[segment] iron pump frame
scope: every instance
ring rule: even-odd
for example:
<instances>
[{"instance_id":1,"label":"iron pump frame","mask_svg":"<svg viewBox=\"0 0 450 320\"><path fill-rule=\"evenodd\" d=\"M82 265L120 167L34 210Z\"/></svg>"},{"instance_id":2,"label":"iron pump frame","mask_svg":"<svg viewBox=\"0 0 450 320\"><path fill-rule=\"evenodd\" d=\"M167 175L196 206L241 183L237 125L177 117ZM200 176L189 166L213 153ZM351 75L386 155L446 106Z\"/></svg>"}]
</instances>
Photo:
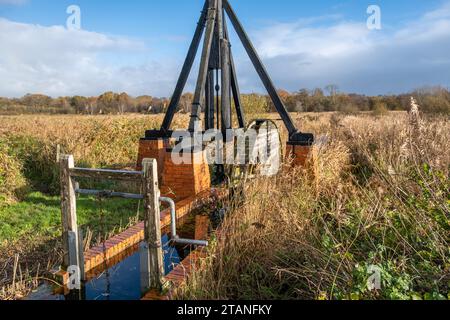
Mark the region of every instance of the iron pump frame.
<instances>
[{"instance_id":1,"label":"iron pump frame","mask_svg":"<svg viewBox=\"0 0 450 320\"><path fill-rule=\"evenodd\" d=\"M296 128L269 75L245 30L228 0L206 0L191 44L173 95L160 130L147 130L144 140L167 139L171 137L173 133L170 129L200 45L204 33L204 41L198 77L193 101L189 132L193 132L197 129L196 125L201 119L203 108L204 112L204 130L217 129L223 132L232 129L232 98L235 106L239 128L245 128L246 122L240 95L240 91L237 79L235 66L230 44L226 18L228 16L236 32L265 87L277 111L281 117L289 133L288 145L303 146L311 146L315 140L313 134L303 133ZM202 102L204 97L205 104L202 109Z\"/></svg>"}]
</instances>

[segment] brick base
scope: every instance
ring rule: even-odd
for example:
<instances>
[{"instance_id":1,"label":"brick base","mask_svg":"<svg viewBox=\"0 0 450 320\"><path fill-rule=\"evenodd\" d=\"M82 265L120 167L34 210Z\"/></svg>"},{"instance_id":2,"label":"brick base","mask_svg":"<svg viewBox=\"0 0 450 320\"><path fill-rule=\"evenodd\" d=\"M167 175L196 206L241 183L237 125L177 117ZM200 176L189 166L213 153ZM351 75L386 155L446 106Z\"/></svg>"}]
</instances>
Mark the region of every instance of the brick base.
<instances>
[{"instance_id":1,"label":"brick base","mask_svg":"<svg viewBox=\"0 0 450 320\"><path fill-rule=\"evenodd\" d=\"M209 166L206 160L206 156L205 152L193 152L189 154L191 164L176 164L172 161L171 150L168 149L165 157L161 193L177 200L179 200L195 196L203 192L211 189L211 180Z\"/></svg>"},{"instance_id":2,"label":"brick base","mask_svg":"<svg viewBox=\"0 0 450 320\"><path fill-rule=\"evenodd\" d=\"M137 167L136 165L138 171L142 170L142 161L147 158L150 159L156 159L158 164L158 172L160 183L161 181L162 175L164 171L164 161L166 150L168 146L168 140L160 139L150 140L146 140L142 139L139 143L139 150L138 154Z\"/></svg>"},{"instance_id":3,"label":"brick base","mask_svg":"<svg viewBox=\"0 0 450 320\"><path fill-rule=\"evenodd\" d=\"M209 166L206 160L206 156L205 152L193 152L189 154L191 164L174 164L171 157L171 152L168 139L157 139L151 140L141 139L139 145L139 149L137 165L137 171L142 170L142 162L144 158L156 159L158 164L158 174L161 187L161 193L166 196L170 197L177 201L195 196L211 188L211 182Z\"/></svg>"},{"instance_id":4,"label":"brick base","mask_svg":"<svg viewBox=\"0 0 450 320\"><path fill-rule=\"evenodd\" d=\"M316 190L318 190L319 184L319 176L317 158L317 151L316 147L312 146L300 146L292 145L288 144L286 153L287 161L290 161L293 167L300 167L305 169L308 175L310 183L313 185Z\"/></svg>"},{"instance_id":5,"label":"brick base","mask_svg":"<svg viewBox=\"0 0 450 320\"><path fill-rule=\"evenodd\" d=\"M286 157L288 161L291 161L293 166L306 167L311 163L309 162L314 162L315 160L315 148L312 146L300 146L288 144L286 148Z\"/></svg>"}]
</instances>

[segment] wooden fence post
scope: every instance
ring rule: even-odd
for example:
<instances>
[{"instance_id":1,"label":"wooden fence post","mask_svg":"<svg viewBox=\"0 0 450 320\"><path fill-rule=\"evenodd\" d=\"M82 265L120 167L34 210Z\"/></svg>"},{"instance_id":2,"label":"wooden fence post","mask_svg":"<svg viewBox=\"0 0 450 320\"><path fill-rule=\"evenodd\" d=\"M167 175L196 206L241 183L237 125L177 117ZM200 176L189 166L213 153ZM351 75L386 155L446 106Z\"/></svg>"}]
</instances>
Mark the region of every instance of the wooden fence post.
<instances>
[{"instance_id":1,"label":"wooden fence post","mask_svg":"<svg viewBox=\"0 0 450 320\"><path fill-rule=\"evenodd\" d=\"M158 174L157 161L154 159L143 159L143 187L144 203L145 239L141 249L141 279L142 293L145 293L152 289L156 289L161 290L163 287L164 265L161 234L160 199L160 193L158 181Z\"/></svg>"},{"instance_id":2,"label":"wooden fence post","mask_svg":"<svg viewBox=\"0 0 450 320\"><path fill-rule=\"evenodd\" d=\"M80 244L77 221L76 206L76 201L75 186L70 174L70 170L74 168L74 157L71 155L61 155L60 160L60 173L61 195L61 211L62 215L63 237L64 260L63 267L67 268L71 266L78 266L80 271L80 277L83 279L84 262L82 252L83 248L80 248Z\"/></svg>"}]
</instances>

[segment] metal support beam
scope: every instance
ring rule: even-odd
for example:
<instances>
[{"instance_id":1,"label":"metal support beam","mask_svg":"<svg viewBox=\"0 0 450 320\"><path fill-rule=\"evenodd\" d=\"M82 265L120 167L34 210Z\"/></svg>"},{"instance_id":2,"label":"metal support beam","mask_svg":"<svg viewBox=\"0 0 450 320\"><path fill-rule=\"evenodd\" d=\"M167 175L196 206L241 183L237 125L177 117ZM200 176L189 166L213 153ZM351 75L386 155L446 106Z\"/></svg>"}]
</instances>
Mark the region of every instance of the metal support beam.
<instances>
[{"instance_id":1,"label":"metal support beam","mask_svg":"<svg viewBox=\"0 0 450 320\"><path fill-rule=\"evenodd\" d=\"M209 61L212 44L214 33L216 17L217 5L217 0L209 0L209 4L206 30L205 34L204 45L201 60L200 68L192 106L191 121L190 119L189 131L194 132L196 123L199 123L200 119L201 109L201 101L205 88L209 66Z\"/></svg>"},{"instance_id":2,"label":"metal support beam","mask_svg":"<svg viewBox=\"0 0 450 320\"><path fill-rule=\"evenodd\" d=\"M239 126L241 128L245 128L246 122L241 101L241 95L238 83L235 65L232 51L230 45L230 65L231 87L233 96L233 100L235 105ZM223 22L225 38L230 41L226 20L224 18Z\"/></svg>"},{"instance_id":3,"label":"metal support beam","mask_svg":"<svg viewBox=\"0 0 450 320\"><path fill-rule=\"evenodd\" d=\"M221 96L221 104L222 126L222 130L224 131L232 128L231 117L231 95L230 66L230 49L228 40L222 38L221 43L221 47L222 77L221 81L222 85Z\"/></svg>"},{"instance_id":4,"label":"metal support beam","mask_svg":"<svg viewBox=\"0 0 450 320\"><path fill-rule=\"evenodd\" d=\"M205 130L207 130L214 129L215 119L215 97L214 88L215 84L214 79L214 70L210 69L208 73L208 77L206 87L206 95L205 99L206 103L205 114Z\"/></svg>"},{"instance_id":5,"label":"metal support beam","mask_svg":"<svg viewBox=\"0 0 450 320\"><path fill-rule=\"evenodd\" d=\"M175 114L176 112L190 73L200 44L204 29L207 15L208 5L209 0L206 0L192 41L185 61L180 75L174 92L162 125L161 131L165 132L169 131Z\"/></svg>"},{"instance_id":6,"label":"metal support beam","mask_svg":"<svg viewBox=\"0 0 450 320\"><path fill-rule=\"evenodd\" d=\"M233 100L235 105L239 126L241 128L245 128L246 122L242 104L241 100L240 91L237 78L234 60L231 50L230 51L230 57L231 87L233 96Z\"/></svg>"},{"instance_id":7,"label":"metal support beam","mask_svg":"<svg viewBox=\"0 0 450 320\"><path fill-rule=\"evenodd\" d=\"M225 10L229 17L232 24L238 35L254 66L271 98L287 129L290 136L295 134L298 132L278 93L268 73L248 36L238 18L237 17L228 0L223 0L223 5Z\"/></svg>"},{"instance_id":8,"label":"metal support beam","mask_svg":"<svg viewBox=\"0 0 450 320\"><path fill-rule=\"evenodd\" d=\"M203 124L206 130L211 129L216 125L218 130L224 131L233 127L231 104L233 99L240 128L245 128L246 122L238 82L234 60L231 50L229 35L227 27L227 14L250 59L283 122L289 133L289 143L294 145L309 146L314 143L314 135L303 133L297 129L277 91L275 86L246 32L230 4L229 0L205 0L203 10L192 42L174 93L160 131L146 131L146 138L169 137L171 132L170 128L198 50L203 33L205 33L199 72L193 100L189 131L201 130L202 123L200 122L203 108L205 112L205 119ZM205 108L202 107L203 99L205 99ZM219 69L221 73L221 80L219 76Z\"/></svg>"}]
</instances>

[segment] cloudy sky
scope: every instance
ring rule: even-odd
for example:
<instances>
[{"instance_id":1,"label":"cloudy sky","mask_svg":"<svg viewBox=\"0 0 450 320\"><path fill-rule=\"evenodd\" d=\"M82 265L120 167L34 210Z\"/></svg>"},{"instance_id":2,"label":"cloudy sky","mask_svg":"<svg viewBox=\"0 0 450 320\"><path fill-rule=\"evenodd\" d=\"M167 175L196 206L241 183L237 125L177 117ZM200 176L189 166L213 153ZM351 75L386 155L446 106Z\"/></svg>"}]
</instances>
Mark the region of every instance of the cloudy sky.
<instances>
[{"instance_id":1,"label":"cloudy sky","mask_svg":"<svg viewBox=\"0 0 450 320\"><path fill-rule=\"evenodd\" d=\"M189 45L203 0L176 0L172 1L148 0L113 1L91 0L0 0L0 96L18 97L28 93L41 93L53 96L76 95L96 95L109 90L137 95L170 96ZM450 86L450 0L338 0L309 1L287 0L230 0L236 10L278 87L293 91L303 88L324 87L329 84L337 84L341 91L369 94L381 94L407 92L419 87L431 85ZM243 92L263 92L261 84L237 39L232 36L239 77ZM367 7L376 3L381 9L381 30L369 30L367 26ZM81 30L69 30L66 25L68 7L73 4L81 8ZM188 89L194 88L192 77ZM194 68L193 76L199 71Z\"/></svg>"}]
</instances>

